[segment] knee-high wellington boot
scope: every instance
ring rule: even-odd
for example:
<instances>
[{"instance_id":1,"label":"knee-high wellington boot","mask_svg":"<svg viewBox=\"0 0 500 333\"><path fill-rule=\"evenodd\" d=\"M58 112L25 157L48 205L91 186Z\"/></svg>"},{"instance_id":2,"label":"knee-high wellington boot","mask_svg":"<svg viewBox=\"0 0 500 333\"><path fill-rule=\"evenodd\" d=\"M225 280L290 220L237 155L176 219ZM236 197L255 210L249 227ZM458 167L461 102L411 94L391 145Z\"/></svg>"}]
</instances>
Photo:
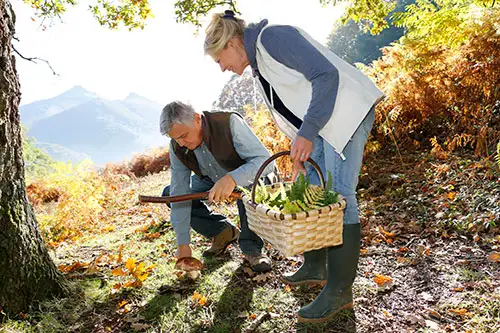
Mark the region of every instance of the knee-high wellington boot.
<instances>
[{"instance_id":1,"label":"knee-high wellington boot","mask_svg":"<svg viewBox=\"0 0 500 333\"><path fill-rule=\"evenodd\" d=\"M292 285L309 284L326 282L327 272L327 248L322 248L324 249L320 249L307 252L304 253L304 261L302 265L296 272L292 273L287 273L282 276L282 281L287 284Z\"/></svg>"},{"instance_id":2,"label":"knee-high wellington boot","mask_svg":"<svg viewBox=\"0 0 500 333\"><path fill-rule=\"evenodd\" d=\"M324 322L331 318L342 309L352 308L353 295L352 294L352 286L356 275L360 249L360 224L344 224L343 229L343 245L328 248L327 263L327 284L315 300L310 304L300 309L298 314L299 322Z\"/></svg>"}]
</instances>

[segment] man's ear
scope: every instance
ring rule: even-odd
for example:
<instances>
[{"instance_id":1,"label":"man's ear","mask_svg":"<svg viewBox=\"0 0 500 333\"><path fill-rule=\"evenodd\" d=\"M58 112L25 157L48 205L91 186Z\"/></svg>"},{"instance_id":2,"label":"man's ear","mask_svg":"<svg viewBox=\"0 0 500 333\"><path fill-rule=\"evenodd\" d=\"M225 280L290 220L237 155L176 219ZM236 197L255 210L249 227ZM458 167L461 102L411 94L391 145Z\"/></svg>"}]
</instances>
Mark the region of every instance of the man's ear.
<instances>
[{"instance_id":1,"label":"man's ear","mask_svg":"<svg viewBox=\"0 0 500 333\"><path fill-rule=\"evenodd\" d=\"M197 113L195 113L194 116L194 120L195 124L200 124L201 122L201 114Z\"/></svg>"}]
</instances>

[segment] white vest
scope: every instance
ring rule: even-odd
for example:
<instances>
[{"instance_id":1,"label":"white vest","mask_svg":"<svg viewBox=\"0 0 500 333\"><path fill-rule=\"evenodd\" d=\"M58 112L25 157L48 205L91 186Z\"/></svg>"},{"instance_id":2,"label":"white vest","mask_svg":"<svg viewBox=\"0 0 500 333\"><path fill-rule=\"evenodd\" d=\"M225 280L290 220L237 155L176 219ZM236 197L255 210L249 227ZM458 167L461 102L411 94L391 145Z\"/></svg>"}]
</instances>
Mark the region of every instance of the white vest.
<instances>
[{"instance_id":1,"label":"white vest","mask_svg":"<svg viewBox=\"0 0 500 333\"><path fill-rule=\"evenodd\" d=\"M332 145L339 154L343 157L341 153L356 130L373 105L382 99L384 95L370 79L360 71L340 58L300 29L296 28L303 37L307 40L327 58L339 72L339 84L337 96L333 112L328 122L319 132L322 138ZM258 70L263 77L274 89L284 104L294 115L303 120L311 102L312 94L312 83L305 78L303 74L284 65L273 58L266 50L261 41L262 33L268 26L261 30L256 43L256 57ZM290 139L294 140L297 134L297 129L274 109L271 89L271 98L269 102L261 84L259 85L262 93L277 125Z\"/></svg>"}]
</instances>

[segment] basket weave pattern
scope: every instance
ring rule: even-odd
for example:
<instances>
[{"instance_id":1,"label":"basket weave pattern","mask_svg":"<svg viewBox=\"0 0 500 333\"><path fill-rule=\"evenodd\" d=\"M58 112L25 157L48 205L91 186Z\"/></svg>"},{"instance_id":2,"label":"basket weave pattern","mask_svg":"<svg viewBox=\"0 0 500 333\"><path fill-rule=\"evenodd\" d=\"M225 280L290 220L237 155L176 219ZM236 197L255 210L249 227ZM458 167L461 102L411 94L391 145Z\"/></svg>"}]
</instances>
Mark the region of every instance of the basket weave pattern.
<instances>
[{"instance_id":1,"label":"basket weave pattern","mask_svg":"<svg viewBox=\"0 0 500 333\"><path fill-rule=\"evenodd\" d=\"M268 241L277 249L287 257L293 256L301 253L313 250L342 244L343 210L346 205L345 197L338 195L339 202L323 207L295 214L285 214L271 209L261 204L257 204L253 202L250 196L244 196L242 199L245 205L249 228L261 237ZM281 184L266 185L267 191L271 193L279 189Z\"/></svg>"}]
</instances>

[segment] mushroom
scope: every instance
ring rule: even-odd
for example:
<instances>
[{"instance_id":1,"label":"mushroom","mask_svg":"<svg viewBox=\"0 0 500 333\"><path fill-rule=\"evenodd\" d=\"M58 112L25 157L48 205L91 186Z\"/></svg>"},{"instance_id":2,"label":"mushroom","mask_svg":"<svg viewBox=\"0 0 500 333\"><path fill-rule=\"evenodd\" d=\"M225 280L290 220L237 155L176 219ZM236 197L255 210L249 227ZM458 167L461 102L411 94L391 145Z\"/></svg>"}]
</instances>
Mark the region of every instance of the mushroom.
<instances>
[{"instance_id":1,"label":"mushroom","mask_svg":"<svg viewBox=\"0 0 500 333\"><path fill-rule=\"evenodd\" d=\"M193 257L182 257L176 262L175 267L177 269L185 271L194 271L198 270L199 271L203 269L203 263L199 260Z\"/></svg>"},{"instance_id":2,"label":"mushroom","mask_svg":"<svg viewBox=\"0 0 500 333\"><path fill-rule=\"evenodd\" d=\"M187 276L193 280L197 279L201 274L200 272L203 268L203 263L199 260L193 257L183 257L178 260L175 265L176 269L184 271L186 276Z\"/></svg>"}]
</instances>

